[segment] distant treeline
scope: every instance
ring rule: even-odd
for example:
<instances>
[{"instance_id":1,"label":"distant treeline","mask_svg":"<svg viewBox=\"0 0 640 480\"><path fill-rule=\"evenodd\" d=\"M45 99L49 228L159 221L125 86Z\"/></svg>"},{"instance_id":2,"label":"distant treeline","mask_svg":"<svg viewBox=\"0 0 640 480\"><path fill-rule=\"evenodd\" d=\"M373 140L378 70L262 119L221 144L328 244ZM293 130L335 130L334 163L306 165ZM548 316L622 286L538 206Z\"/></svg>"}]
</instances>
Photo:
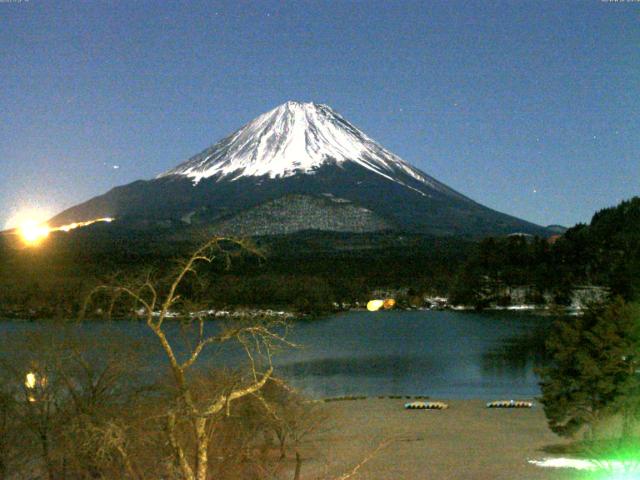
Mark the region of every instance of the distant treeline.
<instances>
[{"instance_id":1,"label":"distant treeline","mask_svg":"<svg viewBox=\"0 0 640 480\"><path fill-rule=\"evenodd\" d=\"M393 233L351 234L320 232L303 232L298 234L254 239L259 254L234 252L229 265L221 258L185 285L187 295L199 305L214 308L258 307L287 309L308 313L321 313L334 309L336 305L367 301L371 292L377 289L405 289L413 298L427 292L446 294L457 271L474 247L473 241L456 238L431 238L418 235ZM168 278L179 263L179 259L189 255L207 236L207 232L195 232L188 239L161 231L147 230L132 231L114 224L91 227L68 234L55 234L37 248L22 248L15 239L5 237L0 247L0 308L4 316L19 317L74 316L86 294L95 285L149 274L156 279Z\"/></svg>"},{"instance_id":2,"label":"distant treeline","mask_svg":"<svg viewBox=\"0 0 640 480\"><path fill-rule=\"evenodd\" d=\"M482 306L491 303L508 303L509 299L504 297L511 287L522 286L528 287L529 302L536 303L550 300L560 305L566 305L570 300L572 290L579 285L595 285L607 288L614 295L618 295L628 300L637 299L640 292L640 197L635 197L614 207L601 210L594 215L589 225L579 224L569 229L561 236L549 239L520 236L484 239L478 244L459 272L451 290L452 302Z\"/></svg>"},{"instance_id":3,"label":"distant treeline","mask_svg":"<svg viewBox=\"0 0 640 480\"><path fill-rule=\"evenodd\" d=\"M312 232L253 239L262 255L234 252L230 266L221 258L196 279L185 285L189 295L197 304L211 308L259 307L291 309L307 313L321 313L334 309L336 305L367 301L374 290L402 291L400 304L418 306L426 295L450 296L452 302L480 307L513 302L507 295L515 287L526 287L528 302L567 304L576 285L596 285L605 287L627 299L637 298L640 291L640 199L636 197L617 206L597 212L589 225L578 224L556 239L515 236L485 239L479 242L468 239L447 237L438 238L394 232L359 234ZM181 259L188 255L211 234L205 231L146 229L133 230L117 223L109 225L96 225L68 233L55 233L37 248L24 248L11 236L0 237L0 315L16 317L69 317L76 314L85 295L94 285L145 275L158 279L169 277Z\"/></svg>"}]
</instances>

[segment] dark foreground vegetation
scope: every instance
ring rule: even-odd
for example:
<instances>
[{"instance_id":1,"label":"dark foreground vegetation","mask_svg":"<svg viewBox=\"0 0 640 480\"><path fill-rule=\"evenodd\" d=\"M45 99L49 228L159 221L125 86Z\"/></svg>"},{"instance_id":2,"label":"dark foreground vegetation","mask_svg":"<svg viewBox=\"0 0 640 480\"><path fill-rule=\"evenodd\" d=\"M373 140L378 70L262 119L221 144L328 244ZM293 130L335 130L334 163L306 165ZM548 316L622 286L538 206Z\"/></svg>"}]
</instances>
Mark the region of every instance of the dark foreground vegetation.
<instances>
[{"instance_id":1,"label":"dark foreground vegetation","mask_svg":"<svg viewBox=\"0 0 640 480\"><path fill-rule=\"evenodd\" d=\"M542 394L541 400L549 427L554 433L572 440L569 444L546 446L546 452L568 457L589 459L599 471L593 478L601 478L602 473L617 471L621 478L637 478L640 459L640 303L626 303L620 296L609 301L593 304L582 315L557 319L546 342L548 358L546 366L538 369Z\"/></svg>"},{"instance_id":2,"label":"dark foreground vegetation","mask_svg":"<svg viewBox=\"0 0 640 480\"><path fill-rule=\"evenodd\" d=\"M213 333L205 328L203 318L184 316L178 334L167 329L170 311L177 310L187 313L191 305L187 280L197 279L197 267L217 261L227 262L233 247L250 250L239 242L214 239L206 243L176 269L169 284L157 285L150 277L97 286L87 296L77 322L60 323L59 335L17 334L12 338L4 338L0 356L0 478L75 479L180 479L184 480L231 479L299 478L303 461L296 447L303 436L317 428L321 420L312 407L275 375L271 359L279 349L292 346L286 339L287 326L278 320L252 318L232 324L219 324ZM139 309L155 350L105 328L93 338L81 329L85 318L97 315L110 317L120 305ZM203 360L206 351L232 344L242 353L233 369L225 369L210 356Z\"/></svg>"},{"instance_id":3,"label":"dark foreground vegetation","mask_svg":"<svg viewBox=\"0 0 640 480\"><path fill-rule=\"evenodd\" d=\"M547 288L552 287L560 302L564 297L563 281L567 286L582 282L606 287L608 296L590 304L582 315L557 318L546 341L547 365L537 371L541 378L542 402L550 429L559 435L576 440L570 446L554 452L596 459L606 472L608 461L622 461L628 469L637 468L639 460L640 379L640 198L636 197L615 207L595 213L590 225L579 225L569 230L550 247L545 247L536 242L528 244L529 257L524 261L539 262L531 265L536 274L531 280L544 287L546 277L554 271L557 278L548 278ZM496 269L494 261L494 278L519 274L516 269Z\"/></svg>"},{"instance_id":4,"label":"dark foreground vegetation","mask_svg":"<svg viewBox=\"0 0 640 480\"><path fill-rule=\"evenodd\" d=\"M314 405L291 390L275 376L266 380L259 390L235 399L230 395L253 384L246 363L232 370L211 369L212 365L203 364L187 374L189 400L198 410L224 399L219 410L199 417L183 399L185 394L168 367L154 365L148 343L138 343L126 336L92 337L77 327L60 325L60 336L53 338L37 334L21 335L3 339L0 380L0 479L180 479L195 478L242 479L294 478L297 444L304 436L320 427L322 419ZM205 450L194 426L204 424L207 445ZM298 458L298 470L303 466Z\"/></svg>"}]
</instances>

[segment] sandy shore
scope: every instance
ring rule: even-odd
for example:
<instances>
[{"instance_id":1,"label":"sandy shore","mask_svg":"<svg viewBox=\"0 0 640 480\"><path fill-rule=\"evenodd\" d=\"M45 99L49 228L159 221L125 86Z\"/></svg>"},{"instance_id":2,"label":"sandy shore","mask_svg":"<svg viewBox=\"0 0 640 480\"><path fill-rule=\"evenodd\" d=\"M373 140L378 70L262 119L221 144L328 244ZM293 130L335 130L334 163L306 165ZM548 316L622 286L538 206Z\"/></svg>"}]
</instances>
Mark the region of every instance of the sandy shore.
<instances>
[{"instance_id":1,"label":"sandy shore","mask_svg":"<svg viewBox=\"0 0 640 480\"><path fill-rule=\"evenodd\" d=\"M442 411L404 410L405 400L379 399L326 402L318 407L329 417L322 429L304 441L302 478L338 478L369 456L382 443L390 442L361 467L353 478L375 480L406 479L450 480L461 479L495 480L534 479L574 479L579 476L575 470L541 468L530 464L528 460L547 458L553 456L542 451L543 447L567 442L548 430L542 408L537 405L531 409L486 409L484 400L449 400L450 409Z\"/></svg>"}]
</instances>

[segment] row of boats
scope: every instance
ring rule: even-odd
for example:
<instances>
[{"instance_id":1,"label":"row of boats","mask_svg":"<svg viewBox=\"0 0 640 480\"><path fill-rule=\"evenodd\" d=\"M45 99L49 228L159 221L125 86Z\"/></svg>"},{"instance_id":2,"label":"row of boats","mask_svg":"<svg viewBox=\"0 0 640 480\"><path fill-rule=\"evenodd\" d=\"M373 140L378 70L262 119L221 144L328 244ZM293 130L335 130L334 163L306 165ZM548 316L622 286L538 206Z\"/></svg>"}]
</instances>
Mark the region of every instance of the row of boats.
<instances>
[{"instance_id":1,"label":"row of boats","mask_svg":"<svg viewBox=\"0 0 640 480\"><path fill-rule=\"evenodd\" d=\"M534 403L527 401L503 400L495 400L497 401L488 402L486 405L487 408L532 408ZM449 408L448 404L438 401L413 401L405 404L405 409L422 409L443 410Z\"/></svg>"}]
</instances>

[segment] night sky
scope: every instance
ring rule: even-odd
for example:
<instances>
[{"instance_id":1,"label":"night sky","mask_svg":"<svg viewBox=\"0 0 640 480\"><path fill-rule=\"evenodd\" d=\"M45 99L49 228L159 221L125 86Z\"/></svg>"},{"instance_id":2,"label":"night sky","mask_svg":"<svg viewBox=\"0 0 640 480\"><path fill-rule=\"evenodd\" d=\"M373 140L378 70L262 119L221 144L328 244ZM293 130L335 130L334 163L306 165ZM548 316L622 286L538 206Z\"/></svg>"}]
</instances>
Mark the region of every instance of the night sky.
<instances>
[{"instance_id":1,"label":"night sky","mask_svg":"<svg viewBox=\"0 0 640 480\"><path fill-rule=\"evenodd\" d=\"M35 207L43 218L114 187L141 178L151 178L206 148L259 114L289 100L326 103L394 153L453 188L487 206L541 224L587 222L595 211L640 193L640 1L441 1L189 2L0 0L0 226L6 226L17 213Z\"/></svg>"}]
</instances>

